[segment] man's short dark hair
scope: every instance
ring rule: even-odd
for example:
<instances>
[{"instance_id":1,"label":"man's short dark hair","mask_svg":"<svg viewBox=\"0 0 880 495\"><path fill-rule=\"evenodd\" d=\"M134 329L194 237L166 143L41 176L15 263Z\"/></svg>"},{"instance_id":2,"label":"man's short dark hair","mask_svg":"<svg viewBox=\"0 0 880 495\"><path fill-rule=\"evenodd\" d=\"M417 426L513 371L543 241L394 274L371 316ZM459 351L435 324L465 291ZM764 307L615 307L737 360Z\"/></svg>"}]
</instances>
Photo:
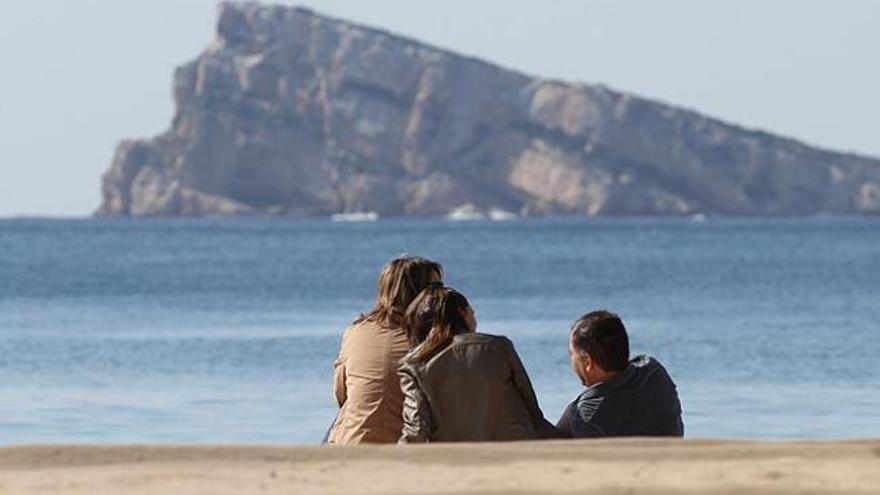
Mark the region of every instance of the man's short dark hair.
<instances>
[{"instance_id":1,"label":"man's short dark hair","mask_svg":"<svg viewBox=\"0 0 880 495\"><path fill-rule=\"evenodd\" d=\"M587 353L604 371L622 371L627 367L629 360L629 344L626 330L620 318L615 314L604 310L588 313L581 317L573 324L571 334L572 344L575 350L581 353Z\"/></svg>"}]
</instances>

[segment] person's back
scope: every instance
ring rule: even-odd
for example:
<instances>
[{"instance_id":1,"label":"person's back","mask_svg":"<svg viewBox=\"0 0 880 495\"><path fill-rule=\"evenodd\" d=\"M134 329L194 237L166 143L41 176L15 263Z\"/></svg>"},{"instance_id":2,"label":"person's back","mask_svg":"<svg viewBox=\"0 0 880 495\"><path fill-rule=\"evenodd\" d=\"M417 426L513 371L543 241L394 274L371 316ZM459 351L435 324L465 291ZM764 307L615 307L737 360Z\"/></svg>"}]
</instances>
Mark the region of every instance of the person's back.
<instances>
[{"instance_id":1,"label":"person's back","mask_svg":"<svg viewBox=\"0 0 880 495\"><path fill-rule=\"evenodd\" d=\"M637 436L683 436L684 428L681 416L681 406L675 385L663 366L655 359L641 355L630 361L628 334L618 315L605 311L595 311L582 316L573 324L569 342L572 369L587 388L566 408L557 424L557 428L562 435L569 437Z\"/></svg>"},{"instance_id":2,"label":"person's back","mask_svg":"<svg viewBox=\"0 0 880 495\"><path fill-rule=\"evenodd\" d=\"M545 438L551 435L552 427L544 419L528 377L509 339L504 337L472 333L456 334L449 345L423 363L409 363L401 366L403 388L408 400L404 407L406 422L401 440L406 443L429 441L435 442L523 440Z\"/></svg>"},{"instance_id":3,"label":"person's back","mask_svg":"<svg viewBox=\"0 0 880 495\"><path fill-rule=\"evenodd\" d=\"M402 443L461 441L524 440L559 436L554 427L544 419L528 376L511 342L507 338L475 333L477 325L473 310L465 297L453 289L436 285L425 289L411 304L406 313L406 328L414 349L405 357L400 369L400 380L404 395Z\"/></svg>"},{"instance_id":4,"label":"person's back","mask_svg":"<svg viewBox=\"0 0 880 495\"><path fill-rule=\"evenodd\" d=\"M345 332L336 366L337 370L335 389L340 410L329 438L329 443L340 444L349 444L365 442L378 443L397 443L402 427L401 413L403 397L396 369L397 365L410 349L404 329L397 327L386 327L370 321L362 321L352 325Z\"/></svg>"},{"instance_id":5,"label":"person's back","mask_svg":"<svg viewBox=\"0 0 880 495\"><path fill-rule=\"evenodd\" d=\"M568 406L557 424L557 428L566 437L635 436L684 436L680 402L675 385L663 366L656 359L643 355L632 359L625 370L611 380L589 387L574 401Z\"/></svg>"}]
</instances>

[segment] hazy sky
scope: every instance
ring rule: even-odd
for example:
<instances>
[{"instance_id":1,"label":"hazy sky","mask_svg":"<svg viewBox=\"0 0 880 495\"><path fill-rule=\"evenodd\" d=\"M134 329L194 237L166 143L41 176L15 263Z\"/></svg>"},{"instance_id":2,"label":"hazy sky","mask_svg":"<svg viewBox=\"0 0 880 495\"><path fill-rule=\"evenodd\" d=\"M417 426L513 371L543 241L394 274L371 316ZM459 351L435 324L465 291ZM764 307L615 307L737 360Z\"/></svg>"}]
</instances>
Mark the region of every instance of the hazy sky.
<instances>
[{"instance_id":1,"label":"hazy sky","mask_svg":"<svg viewBox=\"0 0 880 495\"><path fill-rule=\"evenodd\" d=\"M814 145L880 156L880 1L736 0L652 0L632 1L610 0L314 0L293 2L338 17L380 27L533 74L596 83L688 107L736 123L796 137ZM0 215L87 215L99 204L100 175L108 168L115 144L122 138L147 137L165 130L172 116L171 84L173 68L197 55L213 39L215 0L0 0Z\"/></svg>"}]
</instances>

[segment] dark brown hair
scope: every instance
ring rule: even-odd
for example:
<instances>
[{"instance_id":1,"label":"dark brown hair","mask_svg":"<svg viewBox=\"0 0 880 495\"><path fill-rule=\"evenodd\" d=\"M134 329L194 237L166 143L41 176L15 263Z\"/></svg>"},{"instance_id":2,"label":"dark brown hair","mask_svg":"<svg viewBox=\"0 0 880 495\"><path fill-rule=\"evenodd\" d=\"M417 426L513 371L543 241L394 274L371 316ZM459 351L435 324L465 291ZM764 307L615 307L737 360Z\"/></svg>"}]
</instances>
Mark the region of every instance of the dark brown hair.
<instances>
[{"instance_id":1,"label":"dark brown hair","mask_svg":"<svg viewBox=\"0 0 880 495\"><path fill-rule=\"evenodd\" d=\"M407 309L405 320L405 326L411 346L415 348L406 360L412 362L425 362L435 354L449 345L456 334L467 333L469 330L462 311L471 306L465 296L454 289L437 284L432 284L420 293Z\"/></svg>"},{"instance_id":2,"label":"dark brown hair","mask_svg":"<svg viewBox=\"0 0 880 495\"><path fill-rule=\"evenodd\" d=\"M407 308L416 296L430 283L433 276L443 277L443 268L439 263L422 257L405 255L389 261L383 269L378 280L377 296L375 305L371 311L360 316L354 323L365 321L374 322L386 327L403 325L404 314Z\"/></svg>"},{"instance_id":3,"label":"dark brown hair","mask_svg":"<svg viewBox=\"0 0 880 495\"><path fill-rule=\"evenodd\" d=\"M589 354L590 358L596 361L601 368L606 371L622 371L627 367L629 360L629 345L627 332L620 318L615 314L604 310L587 313L573 324L571 332L571 341L574 349L582 354Z\"/></svg>"}]
</instances>

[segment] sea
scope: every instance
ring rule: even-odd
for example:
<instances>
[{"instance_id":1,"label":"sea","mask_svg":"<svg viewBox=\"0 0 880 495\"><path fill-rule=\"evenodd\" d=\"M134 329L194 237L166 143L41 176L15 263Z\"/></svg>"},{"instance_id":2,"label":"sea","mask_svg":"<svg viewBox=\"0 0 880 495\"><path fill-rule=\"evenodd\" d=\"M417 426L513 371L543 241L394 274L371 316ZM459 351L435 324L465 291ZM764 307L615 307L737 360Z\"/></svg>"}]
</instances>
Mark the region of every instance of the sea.
<instances>
[{"instance_id":1,"label":"sea","mask_svg":"<svg viewBox=\"0 0 880 495\"><path fill-rule=\"evenodd\" d=\"M702 218L580 218L455 221L439 219L382 219L362 222L298 221L279 218L189 219L0 219L0 444L95 443L317 444L337 412L331 390L332 366L345 326L373 303L378 272L390 258L406 253L430 257L444 264L447 283L467 295L476 311L480 332L506 335L513 341L532 380L545 416L552 422L583 388L570 369L567 348L569 325L583 313L602 308L619 313L629 331L633 354L651 354L664 364L679 387L687 437L767 439L836 439L880 436L880 218L726 219Z\"/></svg>"}]
</instances>

